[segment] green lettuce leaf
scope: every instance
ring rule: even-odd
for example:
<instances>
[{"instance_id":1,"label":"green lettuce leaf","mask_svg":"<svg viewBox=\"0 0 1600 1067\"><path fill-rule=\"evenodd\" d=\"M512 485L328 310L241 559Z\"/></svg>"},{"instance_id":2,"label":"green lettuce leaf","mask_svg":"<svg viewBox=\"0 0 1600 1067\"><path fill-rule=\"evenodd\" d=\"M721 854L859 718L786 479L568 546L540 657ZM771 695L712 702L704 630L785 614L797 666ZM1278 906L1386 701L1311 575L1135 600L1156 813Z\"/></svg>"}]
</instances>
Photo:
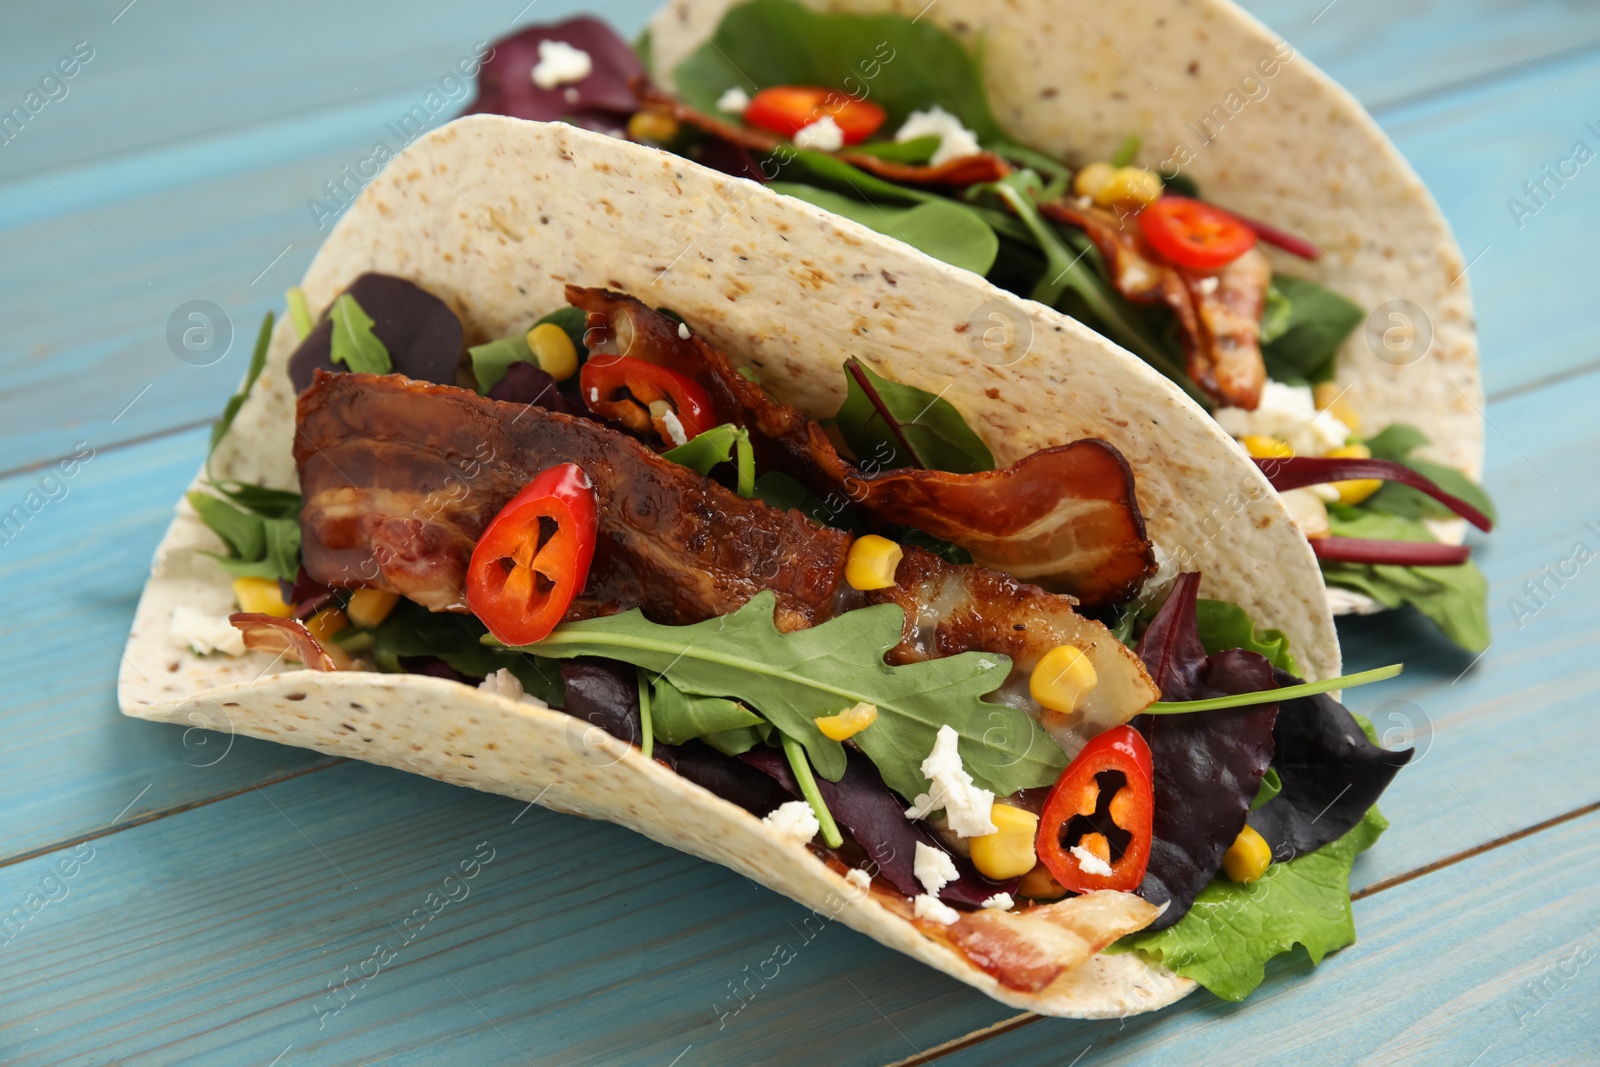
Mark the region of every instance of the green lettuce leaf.
<instances>
[{"instance_id":1,"label":"green lettuce leaf","mask_svg":"<svg viewBox=\"0 0 1600 1067\"><path fill-rule=\"evenodd\" d=\"M1272 318L1263 325L1272 327L1273 339L1263 338L1262 351L1267 372L1275 380L1292 384L1327 380L1332 374L1334 356L1344 341L1367 314L1364 310L1341 295L1315 282L1284 275L1274 275L1269 290L1267 309ZM1286 318L1281 304L1288 304Z\"/></svg>"},{"instance_id":2,"label":"green lettuce leaf","mask_svg":"<svg viewBox=\"0 0 1600 1067\"><path fill-rule=\"evenodd\" d=\"M1245 886L1220 877L1201 891L1189 913L1167 930L1129 935L1110 948L1112 952L1133 951L1203 985L1221 999L1241 1001L1263 981L1267 960L1300 944L1315 965L1328 953L1353 943L1356 935L1347 882L1355 856L1371 846L1389 825L1375 806L1350 832L1321 849L1285 864L1273 863L1258 881Z\"/></svg>"},{"instance_id":3,"label":"green lettuce leaf","mask_svg":"<svg viewBox=\"0 0 1600 1067\"><path fill-rule=\"evenodd\" d=\"M904 242L943 262L984 275L993 265L999 249L999 242L993 230L973 211L952 201L931 200L908 207L875 204L850 196L798 183L772 182L768 188L801 199L830 212L856 221L876 231Z\"/></svg>"},{"instance_id":4,"label":"green lettuce leaf","mask_svg":"<svg viewBox=\"0 0 1600 1067\"><path fill-rule=\"evenodd\" d=\"M1269 660L1275 668L1298 674L1287 636L1276 628L1257 631L1253 622L1243 609L1230 602L1202 598L1197 601L1197 619L1200 639L1209 656L1223 650L1239 648L1259 653Z\"/></svg>"},{"instance_id":5,"label":"green lettuce leaf","mask_svg":"<svg viewBox=\"0 0 1600 1067\"><path fill-rule=\"evenodd\" d=\"M853 358L846 363L847 398L835 417L837 427L862 466L871 461L879 470L909 467L965 474L995 469L992 453L951 403L932 393L888 380Z\"/></svg>"},{"instance_id":6,"label":"green lettuce leaf","mask_svg":"<svg viewBox=\"0 0 1600 1067\"><path fill-rule=\"evenodd\" d=\"M890 788L909 800L928 787L919 765L932 748L939 727L947 723L957 731L963 764L979 786L1003 796L1022 788L1051 785L1067 763L1063 752L1031 718L1018 709L981 699L1003 683L1010 667L1007 657L976 652L900 666L887 666L882 657L901 640L902 612L892 603L849 611L818 626L783 635L774 624L775 594L765 590L734 613L689 626L664 626L647 621L639 611L563 624L544 640L523 649L544 657L600 656L642 666L688 694L735 699L757 712L783 733L803 745L814 767L828 780L837 781L845 771L844 746L822 735L813 721L864 701L878 707L879 719L853 741L874 763Z\"/></svg>"},{"instance_id":7,"label":"green lettuce leaf","mask_svg":"<svg viewBox=\"0 0 1600 1067\"><path fill-rule=\"evenodd\" d=\"M330 360L335 363L342 363L355 373L388 374L392 369L392 362L386 347L372 331L374 322L347 292L337 298L329 312L332 323Z\"/></svg>"}]
</instances>

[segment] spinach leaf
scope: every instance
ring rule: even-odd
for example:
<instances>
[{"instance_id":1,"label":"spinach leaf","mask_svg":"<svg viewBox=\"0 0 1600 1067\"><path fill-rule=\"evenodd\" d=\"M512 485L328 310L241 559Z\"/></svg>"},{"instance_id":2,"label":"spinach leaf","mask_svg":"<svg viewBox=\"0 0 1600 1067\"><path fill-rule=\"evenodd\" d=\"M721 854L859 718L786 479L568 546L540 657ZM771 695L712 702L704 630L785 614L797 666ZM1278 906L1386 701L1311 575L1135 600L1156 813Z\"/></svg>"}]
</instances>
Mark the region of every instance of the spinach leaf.
<instances>
[{"instance_id":1,"label":"spinach leaf","mask_svg":"<svg viewBox=\"0 0 1600 1067\"><path fill-rule=\"evenodd\" d=\"M901 142L889 141L863 144L851 147L853 152L882 159L916 165L923 165L928 163L939 148L941 141L940 137L933 135L926 135Z\"/></svg>"},{"instance_id":2,"label":"spinach leaf","mask_svg":"<svg viewBox=\"0 0 1600 1067\"><path fill-rule=\"evenodd\" d=\"M773 182L768 188L806 201L818 207L862 224L880 233L893 237L951 265L985 275L993 265L1000 244L993 230L972 210L953 201L933 199L908 207L874 204L850 196L797 183Z\"/></svg>"},{"instance_id":3,"label":"spinach leaf","mask_svg":"<svg viewBox=\"0 0 1600 1067\"><path fill-rule=\"evenodd\" d=\"M1280 318L1272 324L1276 336L1261 346L1268 375L1275 380L1291 384L1322 381L1331 378L1334 357L1339 347L1366 315L1362 309L1341 295L1315 282L1286 275L1274 275L1269 292L1269 307L1272 302L1271 293L1275 290L1279 299L1288 303L1287 322L1281 321L1282 311L1274 312Z\"/></svg>"},{"instance_id":4,"label":"spinach leaf","mask_svg":"<svg viewBox=\"0 0 1600 1067\"><path fill-rule=\"evenodd\" d=\"M671 75L681 95L696 108L714 114L719 96L734 87L751 92L778 84L822 87L878 104L887 111L886 131L893 133L914 110L925 110L937 105L954 114L984 143L1001 139L1002 132L989 107L978 63L957 40L928 21L915 21L896 14L874 15L814 12L792 0L755 0L729 9L707 43L682 61Z\"/></svg>"},{"instance_id":5,"label":"spinach leaf","mask_svg":"<svg viewBox=\"0 0 1600 1067\"><path fill-rule=\"evenodd\" d=\"M333 362L345 364L352 372L387 374L392 370L392 363L387 349L373 332L374 320L366 314L352 296L345 292L335 301L329 313L332 324L329 359Z\"/></svg>"},{"instance_id":6,"label":"spinach leaf","mask_svg":"<svg viewBox=\"0 0 1600 1067\"><path fill-rule=\"evenodd\" d=\"M846 362L847 398L835 417L839 431L860 461L883 456L878 469L909 467L958 473L972 473L994 469L993 455L955 408L940 396L882 378L853 357Z\"/></svg>"},{"instance_id":7,"label":"spinach leaf","mask_svg":"<svg viewBox=\"0 0 1600 1067\"><path fill-rule=\"evenodd\" d=\"M662 677L651 682L652 731L655 738L663 743L677 745L710 735L762 725L765 721L735 701L720 697L690 696Z\"/></svg>"},{"instance_id":8,"label":"spinach leaf","mask_svg":"<svg viewBox=\"0 0 1600 1067\"><path fill-rule=\"evenodd\" d=\"M1197 622L1200 638L1207 654L1213 655L1227 649L1240 648L1261 654L1276 668L1294 672L1296 667L1287 636L1276 628L1257 631L1253 622L1244 610L1231 602L1199 598L1196 606Z\"/></svg>"},{"instance_id":9,"label":"spinach leaf","mask_svg":"<svg viewBox=\"0 0 1600 1067\"><path fill-rule=\"evenodd\" d=\"M212 427L206 460L206 468L209 475L211 457L220 441L227 433L264 367L274 322L273 313L269 311L265 315L261 324L245 377L238 392L229 398L218 421Z\"/></svg>"},{"instance_id":10,"label":"spinach leaf","mask_svg":"<svg viewBox=\"0 0 1600 1067\"><path fill-rule=\"evenodd\" d=\"M632 663L660 675L687 694L729 698L752 708L785 735L799 742L822 777L837 782L846 770L845 748L817 730L814 720L862 701L877 706L880 718L853 741L871 759L891 789L909 800L929 787L919 768L942 724L950 724L960 735L959 749L965 766L979 786L1002 796L1023 788L1052 784L1066 764L1065 755L1036 722L1020 710L982 699L1002 684L1010 668L1007 657L976 652L900 666L886 666L882 656L901 640L902 612L888 603L847 612L812 628L783 635L774 625L775 594L765 590L733 613L689 626L664 626L647 621L639 611L563 624L544 640L523 650L554 659L591 655Z\"/></svg>"},{"instance_id":11,"label":"spinach leaf","mask_svg":"<svg viewBox=\"0 0 1600 1067\"><path fill-rule=\"evenodd\" d=\"M1443 490L1464 500L1476 507L1492 520L1497 520L1495 508L1487 492L1463 472L1451 466L1411 457L1414 450L1429 443L1427 436L1414 427L1404 424L1393 424L1365 442L1375 458L1398 462L1429 478ZM1388 482L1364 503L1368 508L1405 518L1455 518L1454 513L1440 502L1409 486Z\"/></svg>"}]
</instances>

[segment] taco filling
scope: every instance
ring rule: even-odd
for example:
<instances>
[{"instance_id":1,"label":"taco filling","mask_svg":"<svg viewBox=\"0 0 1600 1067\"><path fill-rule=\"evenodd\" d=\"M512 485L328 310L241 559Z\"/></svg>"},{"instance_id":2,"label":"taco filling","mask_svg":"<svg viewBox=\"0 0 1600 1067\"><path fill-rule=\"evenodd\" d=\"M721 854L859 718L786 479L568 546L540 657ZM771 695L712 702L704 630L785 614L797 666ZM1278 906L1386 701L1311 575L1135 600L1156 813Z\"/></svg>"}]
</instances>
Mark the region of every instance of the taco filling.
<instances>
[{"instance_id":1,"label":"taco filling","mask_svg":"<svg viewBox=\"0 0 1600 1067\"><path fill-rule=\"evenodd\" d=\"M461 355L463 328L446 303L403 278L363 274L315 321L292 295L301 340L287 366L298 395L293 444L300 494L221 480L190 493L190 505L227 548L212 557L233 576L243 648L274 652L316 671L362 670L441 677L529 707L561 709L762 820L774 836L803 845L851 887L1018 994L1045 992L1103 950L1133 952L1235 1000L1257 985L1266 959L1302 943L1314 958L1354 940L1346 883L1351 861L1386 825L1373 805L1410 753L1383 750L1328 692L1368 676L1302 683L1283 633L1258 630L1240 607L1198 597L1200 575L1158 565L1129 465L1112 445L1092 438L1044 449L1001 469L959 412L942 398L883 378L854 356L841 365L847 400L826 426L765 391L757 368L737 365L671 312L606 289L566 286L567 306Z\"/></svg>"},{"instance_id":2,"label":"taco filling","mask_svg":"<svg viewBox=\"0 0 1600 1067\"><path fill-rule=\"evenodd\" d=\"M1177 154L1157 169L1135 165L1142 142L1136 129L1110 159L1058 159L1011 139L987 101L980 63L961 42L927 20L900 15L814 12L792 0L750 0L729 7L703 43L669 70L652 69L649 34L632 47L593 17L530 27L495 43L467 112L566 122L662 148L810 202L1075 317L1148 362L1201 404L1262 464L1319 556L1338 611L1414 605L1458 644L1476 653L1488 646L1487 582L1461 546L1461 517L1488 531L1494 512L1485 492L1460 470L1413 455L1431 443L1422 431L1401 423L1373 426L1334 379L1340 347L1370 312L1315 281L1273 268L1264 246L1310 262L1322 255L1310 241L1207 200ZM1321 465L1322 481L1309 481L1293 468L1306 457L1349 462ZM1260 71L1269 79L1294 53L1282 40ZM550 58L575 52L590 61L562 77Z\"/></svg>"}]
</instances>

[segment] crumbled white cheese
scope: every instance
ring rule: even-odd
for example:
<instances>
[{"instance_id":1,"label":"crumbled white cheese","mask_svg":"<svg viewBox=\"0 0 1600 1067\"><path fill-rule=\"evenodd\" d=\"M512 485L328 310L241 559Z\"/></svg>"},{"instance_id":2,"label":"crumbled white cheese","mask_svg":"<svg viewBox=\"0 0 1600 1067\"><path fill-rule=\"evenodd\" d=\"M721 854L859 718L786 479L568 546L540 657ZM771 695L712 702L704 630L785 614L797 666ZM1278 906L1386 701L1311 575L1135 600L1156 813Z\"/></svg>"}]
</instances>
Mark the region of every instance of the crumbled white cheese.
<instances>
[{"instance_id":1,"label":"crumbled white cheese","mask_svg":"<svg viewBox=\"0 0 1600 1067\"><path fill-rule=\"evenodd\" d=\"M211 616L189 605L178 605L173 609L170 625L171 636L175 644L188 647L203 655L219 650L231 656L242 656L246 651L242 633L231 624L226 616Z\"/></svg>"},{"instance_id":2,"label":"crumbled white cheese","mask_svg":"<svg viewBox=\"0 0 1600 1067\"><path fill-rule=\"evenodd\" d=\"M691 336L691 332L685 323L678 323L677 332L680 339L688 340Z\"/></svg>"},{"instance_id":3,"label":"crumbled white cheese","mask_svg":"<svg viewBox=\"0 0 1600 1067\"><path fill-rule=\"evenodd\" d=\"M825 115L815 121L801 128L794 135L793 140L796 147L831 152L836 151L843 147L844 141L843 132L831 115Z\"/></svg>"},{"instance_id":4,"label":"crumbled white cheese","mask_svg":"<svg viewBox=\"0 0 1600 1067\"><path fill-rule=\"evenodd\" d=\"M593 63L589 54L565 42L554 40L540 41L538 46L539 58L531 73L532 80L538 88L548 90L584 79L592 73Z\"/></svg>"},{"instance_id":5,"label":"crumbled white cheese","mask_svg":"<svg viewBox=\"0 0 1600 1067\"><path fill-rule=\"evenodd\" d=\"M1000 892L982 901L981 906L986 909L991 909L1003 911L1010 911L1014 906L1014 898L1008 893Z\"/></svg>"},{"instance_id":6,"label":"crumbled white cheese","mask_svg":"<svg viewBox=\"0 0 1600 1067\"><path fill-rule=\"evenodd\" d=\"M577 89L570 86L563 90L563 98L570 104L577 104L580 99L580 95Z\"/></svg>"},{"instance_id":7,"label":"crumbled white cheese","mask_svg":"<svg viewBox=\"0 0 1600 1067\"><path fill-rule=\"evenodd\" d=\"M950 855L942 850L918 841L915 848L914 873L928 894L936 897L945 885L958 879L959 874Z\"/></svg>"},{"instance_id":8,"label":"crumbled white cheese","mask_svg":"<svg viewBox=\"0 0 1600 1067\"><path fill-rule=\"evenodd\" d=\"M1313 494L1326 503L1338 502L1341 498L1340 490L1332 483L1323 483L1305 487L1305 489Z\"/></svg>"},{"instance_id":9,"label":"crumbled white cheese","mask_svg":"<svg viewBox=\"0 0 1600 1067\"><path fill-rule=\"evenodd\" d=\"M661 417L662 424L673 443L679 446L686 444L688 440L686 433L678 416L670 410L663 413Z\"/></svg>"},{"instance_id":10,"label":"crumbled white cheese","mask_svg":"<svg viewBox=\"0 0 1600 1067\"><path fill-rule=\"evenodd\" d=\"M845 879L849 884L865 891L870 889L872 880L870 875L864 869L853 868L845 874Z\"/></svg>"},{"instance_id":11,"label":"crumbled white cheese","mask_svg":"<svg viewBox=\"0 0 1600 1067\"><path fill-rule=\"evenodd\" d=\"M931 812L942 808L952 830L960 837L976 837L998 832L990 817L995 796L989 791L976 787L971 777L963 768L958 748L959 735L949 724L940 726L932 751L921 765L922 774L932 783L931 792L917 795L911 808L905 812L908 819L926 818Z\"/></svg>"},{"instance_id":12,"label":"crumbled white cheese","mask_svg":"<svg viewBox=\"0 0 1600 1067\"><path fill-rule=\"evenodd\" d=\"M505 668L501 668L483 679L477 688L510 700L529 704L541 708L549 707L542 699L527 693L520 681L512 672Z\"/></svg>"},{"instance_id":13,"label":"crumbled white cheese","mask_svg":"<svg viewBox=\"0 0 1600 1067\"><path fill-rule=\"evenodd\" d=\"M929 895L923 894L914 898L913 906L914 916L919 919L929 919L948 926L960 920L960 912Z\"/></svg>"},{"instance_id":14,"label":"crumbled white cheese","mask_svg":"<svg viewBox=\"0 0 1600 1067\"><path fill-rule=\"evenodd\" d=\"M1286 441L1297 456L1318 456L1343 445L1349 433L1348 427L1328 412L1316 410L1311 387L1295 386L1268 380L1263 388L1259 404L1254 411L1231 407L1218 408L1215 417L1224 430L1236 438L1252 435L1268 436Z\"/></svg>"},{"instance_id":15,"label":"crumbled white cheese","mask_svg":"<svg viewBox=\"0 0 1600 1067\"><path fill-rule=\"evenodd\" d=\"M1152 555L1157 567L1141 588L1140 597L1145 600L1152 600L1177 578L1180 568L1178 560L1164 549L1160 544L1151 540Z\"/></svg>"},{"instance_id":16,"label":"crumbled white cheese","mask_svg":"<svg viewBox=\"0 0 1600 1067\"><path fill-rule=\"evenodd\" d=\"M931 165L938 166L950 160L976 154L981 151L976 136L962 125L958 117L936 105L928 111L913 111L895 135L896 142L901 143L928 136L938 136L941 144L930 160Z\"/></svg>"},{"instance_id":17,"label":"crumbled white cheese","mask_svg":"<svg viewBox=\"0 0 1600 1067\"><path fill-rule=\"evenodd\" d=\"M763 818L763 823L781 837L801 845L808 843L820 831L820 825L809 804L801 800L784 803Z\"/></svg>"},{"instance_id":18,"label":"crumbled white cheese","mask_svg":"<svg viewBox=\"0 0 1600 1067\"><path fill-rule=\"evenodd\" d=\"M590 391L589 398L591 403L598 403L600 398L599 389L592 387Z\"/></svg>"},{"instance_id":19,"label":"crumbled white cheese","mask_svg":"<svg viewBox=\"0 0 1600 1067\"><path fill-rule=\"evenodd\" d=\"M1097 855L1080 845L1073 845L1069 852L1078 860L1081 868L1085 873L1102 877L1110 877L1113 873L1112 867Z\"/></svg>"},{"instance_id":20,"label":"crumbled white cheese","mask_svg":"<svg viewBox=\"0 0 1600 1067\"><path fill-rule=\"evenodd\" d=\"M728 89L718 98L716 106L719 111L741 115L750 106L750 96L741 88L736 86Z\"/></svg>"},{"instance_id":21,"label":"crumbled white cheese","mask_svg":"<svg viewBox=\"0 0 1600 1067\"><path fill-rule=\"evenodd\" d=\"M1217 277L1213 276L1207 276L1196 282L1196 288L1202 295L1210 295L1214 293L1218 287L1219 281Z\"/></svg>"}]
</instances>

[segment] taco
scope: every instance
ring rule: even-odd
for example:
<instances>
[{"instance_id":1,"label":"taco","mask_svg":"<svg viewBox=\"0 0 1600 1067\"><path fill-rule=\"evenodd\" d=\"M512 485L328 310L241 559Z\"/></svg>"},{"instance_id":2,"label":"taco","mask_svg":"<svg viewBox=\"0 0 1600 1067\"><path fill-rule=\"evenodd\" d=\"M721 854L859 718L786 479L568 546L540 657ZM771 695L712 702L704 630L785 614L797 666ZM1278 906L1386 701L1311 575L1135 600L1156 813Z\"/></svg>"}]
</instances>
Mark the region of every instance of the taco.
<instances>
[{"instance_id":1,"label":"taco","mask_svg":"<svg viewBox=\"0 0 1600 1067\"><path fill-rule=\"evenodd\" d=\"M1413 604L1459 644L1477 653L1488 645L1487 584L1462 543L1467 520L1487 531L1494 509L1478 484L1483 452L1482 399L1466 266L1444 219L1415 174L1356 101L1229 0L1126 3L1092 16L1067 4L902 0L672 0L633 51L594 18L528 28L494 44L469 111L575 123L667 149L820 206L1071 315L1160 370L1215 416L1267 472L1318 554L1336 613ZM994 317L978 328L1001 333L1015 325Z\"/></svg>"},{"instance_id":2,"label":"taco","mask_svg":"<svg viewBox=\"0 0 1600 1067\"><path fill-rule=\"evenodd\" d=\"M1167 380L1076 322L816 207L659 152L565 125L474 115L430 133L393 160L336 226L278 324L265 323L245 385L215 428L213 449L161 545L130 636L118 696L126 715L223 729L374 762L616 823L731 868L1007 1003L1055 1015L1098 1017L1159 1008L1200 984L1237 999L1260 981L1266 959L1301 942L1317 957L1354 939L1346 883L1351 861L1383 828L1373 803L1409 754L1380 749L1329 691L1347 684L1313 556L1261 472ZM1028 324L1032 341L1001 358L966 335L980 307ZM1238 503L1220 531L1202 531L1223 497Z\"/></svg>"}]
</instances>

